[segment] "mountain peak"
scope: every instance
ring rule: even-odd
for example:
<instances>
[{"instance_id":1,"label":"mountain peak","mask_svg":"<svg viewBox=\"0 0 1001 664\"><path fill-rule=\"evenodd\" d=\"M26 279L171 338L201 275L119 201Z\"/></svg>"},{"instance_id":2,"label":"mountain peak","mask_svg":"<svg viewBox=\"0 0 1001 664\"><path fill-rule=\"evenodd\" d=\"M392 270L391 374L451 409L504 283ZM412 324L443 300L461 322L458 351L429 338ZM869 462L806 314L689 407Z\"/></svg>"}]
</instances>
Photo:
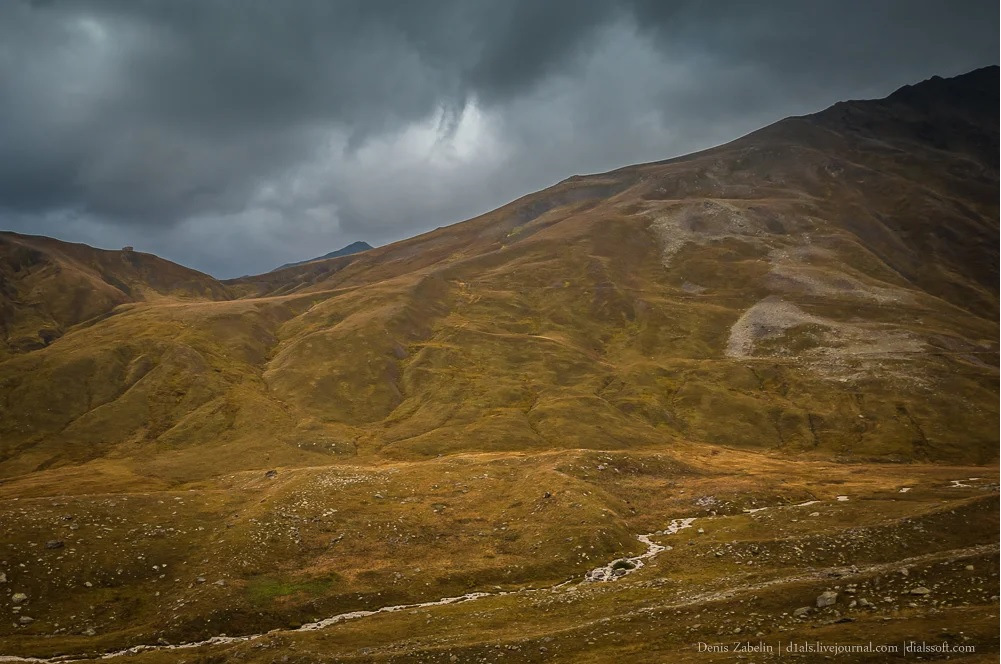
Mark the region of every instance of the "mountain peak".
<instances>
[{"instance_id":1,"label":"mountain peak","mask_svg":"<svg viewBox=\"0 0 1001 664\"><path fill-rule=\"evenodd\" d=\"M991 65L973 70L964 74L946 78L936 75L917 83L905 85L899 88L886 99L891 100L924 96L940 96L947 92L955 94L993 96L995 107L998 101L999 85L999 76L1001 69L998 65Z\"/></svg>"},{"instance_id":2,"label":"mountain peak","mask_svg":"<svg viewBox=\"0 0 1001 664\"><path fill-rule=\"evenodd\" d=\"M328 253L321 256L301 261L286 263L271 271L273 272L278 271L283 269L317 261L324 260L358 253L375 248L373 246L364 241L355 241L337 250Z\"/></svg>"}]
</instances>

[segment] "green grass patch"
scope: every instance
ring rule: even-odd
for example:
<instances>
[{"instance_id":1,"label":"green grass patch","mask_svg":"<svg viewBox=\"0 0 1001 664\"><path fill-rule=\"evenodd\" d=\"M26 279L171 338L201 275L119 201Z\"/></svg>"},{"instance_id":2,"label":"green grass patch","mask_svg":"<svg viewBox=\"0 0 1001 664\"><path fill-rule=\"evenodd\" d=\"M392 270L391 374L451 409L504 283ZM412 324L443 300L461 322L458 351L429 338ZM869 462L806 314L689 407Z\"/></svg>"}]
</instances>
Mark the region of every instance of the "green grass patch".
<instances>
[{"instance_id":1,"label":"green grass patch","mask_svg":"<svg viewBox=\"0 0 1001 664\"><path fill-rule=\"evenodd\" d=\"M255 578L248 583L246 590L249 599L256 603L266 603L276 599L302 595L315 597L328 593L337 581L341 580L335 573L328 576L310 579L296 579L292 578L267 576Z\"/></svg>"}]
</instances>

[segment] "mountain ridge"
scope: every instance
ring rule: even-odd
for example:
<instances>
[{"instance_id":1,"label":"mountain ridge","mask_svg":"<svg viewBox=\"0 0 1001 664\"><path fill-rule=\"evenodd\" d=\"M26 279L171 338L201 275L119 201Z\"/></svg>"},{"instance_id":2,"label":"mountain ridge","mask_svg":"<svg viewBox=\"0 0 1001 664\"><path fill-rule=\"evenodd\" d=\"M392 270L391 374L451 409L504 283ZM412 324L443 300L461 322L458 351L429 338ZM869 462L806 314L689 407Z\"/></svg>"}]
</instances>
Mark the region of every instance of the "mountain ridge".
<instances>
[{"instance_id":1,"label":"mountain ridge","mask_svg":"<svg viewBox=\"0 0 1001 664\"><path fill-rule=\"evenodd\" d=\"M0 321L4 338L0 350L0 357L7 353L39 349L49 344L71 327L109 314L120 305L171 296L186 298L228 299L229 293L223 285L208 275L147 253L125 250L120 251L97 249L81 243L70 243L41 236L32 236L0 231L0 274L3 286L0 290Z\"/></svg>"},{"instance_id":2,"label":"mountain ridge","mask_svg":"<svg viewBox=\"0 0 1001 664\"><path fill-rule=\"evenodd\" d=\"M5 426L0 471L8 474L105 455L132 438L174 440L183 449L206 436L234 447L263 445L251 432L270 431L274 441L293 440L305 430L318 439L347 440L367 454L413 459L440 452L576 446L620 447L624 432L639 445L690 437L717 444L733 438L764 449L883 458L986 458L995 442L992 414L977 422L972 444L958 445L957 399L992 398L995 354L997 298L997 160L986 151L970 152L967 125L949 118L981 117L980 132L997 140L997 121L984 116L977 92L935 107L931 117L956 151L930 145L918 125L898 120L922 114L926 86L973 85L978 91L994 69L948 83L924 82L882 100L856 102L776 123L729 143L684 157L568 179L473 219L368 251L221 282L188 271L130 295L98 277L99 291L111 293L92 310L71 303L55 329L73 329L65 338L35 329L37 341L0 364L8 401L18 412ZM30 404L47 380L78 381L81 367L100 366L114 356L112 388L84 400L70 398L43 416ZM837 390L846 382L864 394L899 395L887 404L871 403L872 425L858 430L858 405L843 401ZM329 453L293 450L278 442L281 455L318 462ZM932 384L948 385L953 395L924 396ZM584 425L576 413L581 408L605 424ZM99 256L152 260L139 253L110 252ZM107 344L123 333L132 338L112 353ZM177 402L161 402L162 390L188 395ZM770 376L742 368L748 361L766 365ZM858 131L861 127L886 134L879 142Z\"/></svg>"}]
</instances>

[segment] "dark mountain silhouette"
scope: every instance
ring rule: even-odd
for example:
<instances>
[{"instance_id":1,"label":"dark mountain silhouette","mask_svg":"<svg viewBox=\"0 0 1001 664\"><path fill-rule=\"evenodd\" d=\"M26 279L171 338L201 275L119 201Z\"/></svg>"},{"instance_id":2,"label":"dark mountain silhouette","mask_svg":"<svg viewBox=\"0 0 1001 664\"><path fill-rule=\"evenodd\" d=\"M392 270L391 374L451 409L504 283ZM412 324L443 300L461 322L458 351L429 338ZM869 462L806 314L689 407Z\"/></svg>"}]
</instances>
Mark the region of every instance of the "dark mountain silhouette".
<instances>
[{"instance_id":1,"label":"dark mountain silhouette","mask_svg":"<svg viewBox=\"0 0 1001 664\"><path fill-rule=\"evenodd\" d=\"M315 258L297 262L287 263L272 271L282 270L286 268L313 262L323 260L354 254L372 249L373 247L366 242L362 241L357 241L345 246L340 249Z\"/></svg>"}]
</instances>

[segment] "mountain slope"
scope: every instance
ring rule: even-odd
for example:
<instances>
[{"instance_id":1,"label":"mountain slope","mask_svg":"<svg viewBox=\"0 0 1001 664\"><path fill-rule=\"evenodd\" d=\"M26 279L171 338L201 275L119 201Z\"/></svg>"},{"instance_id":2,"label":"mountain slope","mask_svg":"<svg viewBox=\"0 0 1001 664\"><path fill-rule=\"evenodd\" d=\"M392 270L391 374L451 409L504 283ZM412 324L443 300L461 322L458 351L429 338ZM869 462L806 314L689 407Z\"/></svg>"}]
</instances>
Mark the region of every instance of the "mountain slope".
<instances>
[{"instance_id":1,"label":"mountain slope","mask_svg":"<svg viewBox=\"0 0 1001 664\"><path fill-rule=\"evenodd\" d=\"M107 314L120 305L133 302L170 298L219 300L229 298L227 289L210 276L170 262L153 255L130 250L108 251L42 237L0 231L0 332L4 341L0 348L0 357L7 353L37 349L49 344L74 325Z\"/></svg>"},{"instance_id":2,"label":"mountain slope","mask_svg":"<svg viewBox=\"0 0 1001 664\"><path fill-rule=\"evenodd\" d=\"M321 419L362 423L385 420L386 452L416 446L431 453L444 445L550 446L554 444L618 446L607 430L626 432L631 445L657 437L691 437L712 442L907 458L994 454L997 284L997 153L946 150L904 122L923 110L895 99L890 102L852 102L850 115L879 117L890 130L879 141L850 123L831 129L833 109L817 116L786 120L733 143L685 158L570 180L471 221L295 275L297 293L343 289L300 320L303 342L290 338L269 368L273 391ZM971 127L996 141L997 119L980 115L977 126L958 121L983 106L992 93L975 94L984 80L997 82L988 69L955 84L971 86L972 106L928 117L942 133L967 146ZM391 289L398 302L383 314L370 306L370 298ZM972 422L960 415L968 402L983 404L989 414ZM364 337L367 356L336 352ZM365 316L350 315L351 326L337 324L359 301ZM581 412L589 413L583 433L575 433Z\"/></svg>"},{"instance_id":3,"label":"mountain slope","mask_svg":"<svg viewBox=\"0 0 1001 664\"><path fill-rule=\"evenodd\" d=\"M144 472L179 478L264 464L268 458L303 464L349 456L413 459L451 452L581 448L622 449L687 440L796 453L863 458L985 461L996 457L998 179L997 168L996 68L945 81L933 80L903 89L884 100L841 103L817 115L787 119L721 147L677 159L568 180L477 218L377 249L226 282L194 281L205 297L242 296L233 302L148 301L88 326L45 348L0 364L4 398L12 415L1 426L0 471L9 475L113 454L131 467L136 441L158 441L171 451L143 459ZM97 280L94 311L108 311L126 298ZM41 408L38 395L69 382L86 386ZM208 446L219 447L219 466L200 465ZM109 371L92 394L86 377ZM177 282L148 280L147 291Z\"/></svg>"}]
</instances>

